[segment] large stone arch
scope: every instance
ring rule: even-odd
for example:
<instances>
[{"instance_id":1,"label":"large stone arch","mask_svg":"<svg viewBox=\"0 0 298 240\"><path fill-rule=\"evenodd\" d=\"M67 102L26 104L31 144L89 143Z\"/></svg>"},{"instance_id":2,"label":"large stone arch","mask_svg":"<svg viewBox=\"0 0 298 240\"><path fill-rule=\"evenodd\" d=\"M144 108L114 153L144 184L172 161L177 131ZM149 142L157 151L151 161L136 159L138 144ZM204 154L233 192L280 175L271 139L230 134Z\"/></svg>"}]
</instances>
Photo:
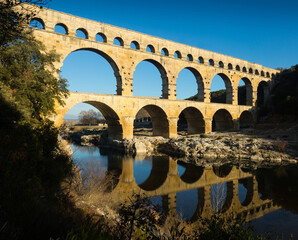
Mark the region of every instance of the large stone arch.
<instances>
[{"instance_id":1,"label":"large stone arch","mask_svg":"<svg viewBox=\"0 0 298 240\"><path fill-rule=\"evenodd\" d=\"M190 71L194 76L196 80L197 86L197 100L201 102L204 102L204 83L203 78L200 72L196 69L192 67L188 67L186 66L181 69L177 75L178 78L179 73L184 69L186 69Z\"/></svg>"},{"instance_id":2,"label":"large stone arch","mask_svg":"<svg viewBox=\"0 0 298 240\"><path fill-rule=\"evenodd\" d=\"M254 190L253 187L253 178L251 177L249 178L241 179L239 180L239 184L243 184L243 185L246 189L247 190L245 198L243 201L240 201L240 198L239 201L242 206L246 206L250 205L253 199ZM238 187L239 189L239 186Z\"/></svg>"},{"instance_id":3,"label":"large stone arch","mask_svg":"<svg viewBox=\"0 0 298 240\"><path fill-rule=\"evenodd\" d=\"M181 177L180 178L182 181L188 184L191 184L197 182L203 175L204 171L204 167L200 166L198 166L186 163L185 166L185 171Z\"/></svg>"},{"instance_id":4,"label":"large stone arch","mask_svg":"<svg viewBox=\"0 0 298 240\"><path fill-rule=\"evenodd\" d=\"M260 107L266 104L266 102L268 102L270 98L270 90L269 83L265 81L261 81L258 85L257 92L257 106Z\"/></svg>"},{"instance_id":5,"label":"large stone arch","mask_svg":"<svg viewBox=\"0 0 298 240\"><path fill-rule=\"evenodd\" d=\"M234 183L233 181L229 181L227 182L226 183L226 193L225 202L223 204L221 209L220 210L221 213L223 213L231 211L231 207L232 207L234 203L234 207L236 203L238 201L239 201L237 197L238 197L236 193L235 191L234 193L234 187L235 189Z\"/></svg>"},{"instance_id":6,"label":"large stone arch","mask_svg":"<svg viewBox=\"0 0 298 240\"><path fill-rule=\"evenodd\" d=\"M187 123L187 132L188 134L192 134L205 133L205 123L203 115L201 112L201 111L194 107L188 107L184 109L181 112L179 116L178 126L179 128L179 124L183 124L183 122L184 120L186 125Z\"/></svg>"},{"instance_id":7,"label":"large stone arch","mask_svg":"<svg viewBox=\"0 0 298 240\"><path fill-rule=\"evenodd\" d=\"M248 112L247 110L242 112L239 118L239 122L240 128L248 128L253 127L254 123L254 119L253 115L249 110Z\"/></svg>"},{"instance_id":8,"label":"large stone arch","mask_svg":"<svg viewBox=\"0 0 298 240\"><path fill-rule=\"evenodd\" d=\"M224 165L220 166L213 166L213 171L215 175L221 178L226 178L231 172L233 168L232 166L227 165Z\"/></svg>"},{"instance_id":9,"label":"large stone arch","mask_svg":"<svg viewBox=\"0 0 298 240\"><path fill-rule=\"evenodd\" d=\"M150 116L150 118L152 122L153 136L162 136L166 138L168 138L170 133L169 126L169 122L167 116L167 115L164 110L160 107L156 105L145 105L139 109L135 115L136 116L138 112L142 109L144 109Z\"/></svg>"},{"instance_id":10,"label":"large stone arch","mask_svg":"<svg viewBox=\"0 0 298 240\"><path fill-rule=\"evenodd\" d=\"M212 125L212 131L219 131L232 130L234 127L232 115L225 109L218 109L213 116Z\"/></svg>"},{"instance_id":11,"label":"large stone arch","mask_svg":"<svg viewBox=\"0 0 298 240\"><path fill-rule=\"evenodd\" d=\"M134 66L135 66L132 72L134 73L137 66L143 61L148 62L152 64L157 68L160 73L162 81L162 96L160 96L164 99L168 99L169 94L169 90L168 83L169 83L166 69L164 67L161 63L156 60L149 58L139 60L136 64L135 62Z\"/></svg>"},{"instance_id":12,"label":"large stone arch","mask_svg":"<svg viewBox=\"0 0 298 240\"><path fill-rule=\"evenodd\" d=\"M198 202L197 207L194 214L193 215L190 219L190 222L193 223L201 219L202 215L205 218L204 213L210 213L211 211L212 206L211 205L211 195L210 186L206 187L201 187L197 189L197 194Z\"/></svg>"},{"instance_id":13,"label":"large stone arch","mask_svg":"<svg viewBox=\"0 0 298 240\"><path fill-rule=\"evenodd\" d=\"M220 73L216 73L212 79L213 81L213 78L217 75L221 77L224 82L226 90L226 96L225 100L226 99L225 103L230 104L232 104L233 100L233 90L232 83L230 79L225 73L219 72ZM211 86L212 80L210 83L210 88ZM211 99L211 95L210 98L211 102L212 101Z\"/></svg>"},{"instance_id":14,"label":"large stone arch","mask_svg":"<svg viewBox=\"0 0 298 240\"><path fill-rule=\"evenodd\" d=\"M108 126L108 137L112 139L116 139L120 140L123 139L123 129L122 125L120 121L120 115L113 108L109 106L105 103L101 101L89 99L80 99L80 97L75 95L76 96L71 97L66 100L66 105L61 109L57 111L57 116L55 120L55 124L59 127L63 122L63 118L64 116L71 108L80 103L86 103L91 105L96 108L102 113L106 120L106 122Z\"/></svg>"},{"instance_id":15,"label":"large stone arch","mask_svg":"<svg viewBox=\"0 0 298 240\"><path fill-rule=\"evenodd\" d=\"M152 167L151 172L149 176L144 182L139 185L140 188L146 191L153 191L159 188L166 180L168 176L169 168L169 158L166 158L162 156L152 156Z\"/></svg>"},{"instance_id":16,"label":"large stone arch","mask_svg":"<svg viewBox=\"0 0 298 240\"><path fill-rule=\"evenodd\" d=\"M116 78L116 87L117 85L116 94L118 95L122 95L123 90L123 86L122 77L120 74L120 70L117 63L116 62L112 57L103 51L98 49L89 47L84 47L86 48L78 48L74 50L69 52L63 56L63 60L62 58L61 61L62 63L66 58L68 56L72 53L74 52L83 51L90 51L100 55L101 56L109 63L113 70Z\"/></svg>"},{"instance_id":17,"label":"large stone arch","mask_svg":"<svg viewBox=\"0 0 298 240\"><path fill-rule=\"evenodd\" d=\"M243 103L239 102L240 97L239 88L238 91L238 97L237 95L238 101L238 105L247 105L252 106L253 102L253 90L251 82L247 77L244 77L240 79L237 86L238 86L240 81L243 80L245 84L245 103Z\"/></svg>"}]
</instances>

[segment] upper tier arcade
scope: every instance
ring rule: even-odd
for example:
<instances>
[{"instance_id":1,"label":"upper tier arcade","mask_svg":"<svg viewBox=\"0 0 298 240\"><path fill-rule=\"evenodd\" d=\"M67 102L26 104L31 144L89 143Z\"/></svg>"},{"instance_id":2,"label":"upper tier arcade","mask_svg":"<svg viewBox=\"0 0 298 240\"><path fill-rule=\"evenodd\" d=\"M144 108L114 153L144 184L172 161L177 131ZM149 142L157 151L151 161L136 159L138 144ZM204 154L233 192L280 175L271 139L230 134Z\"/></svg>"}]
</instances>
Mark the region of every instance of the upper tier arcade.
<instances>
[{"instance_id":1,"label":"upper tier arcade","mask_svg":"<svg viewBox=\"0 0 298 240\"><path fill-rule=\"evenodd\" d=\"M241 79L244 79L247 95L247 105L254 106L257 98L257 88L261 82L268 82L278 71L261 65L225 55L209 51L164 39L99 22L44 8L38 11L38 13L32 20L38 21L41 25L41 29L34 28L34 33L37 38L42 41L48 50L54 49L61 55L61 59L57 66L59 69L63 64L63 60L72 52L80 50L89 50L97 53L104 57L111 65L114 71L117 81L117 87L115 91L118 95L129 96L133 96L133 74L137 65L142 61L147 61L152 63L159 69L162 79L162 91L161 98L168 99L176 99L176 80L180 71L185 68L189 69L196 76L198 89L197 96L198 101L205 102L210 102L210 87L212 79L216 75L220 75L224 80L227 92L226 97L226 103L237 105L238 84ZM54 32L57 25L65 29L65 34ZM86 38L76 37L76 30L82 31ZM96 41L96 36L100 36L101 41ZM114 41L118 41L118 45L114 45Z\"/></svg>"}]
</instances>

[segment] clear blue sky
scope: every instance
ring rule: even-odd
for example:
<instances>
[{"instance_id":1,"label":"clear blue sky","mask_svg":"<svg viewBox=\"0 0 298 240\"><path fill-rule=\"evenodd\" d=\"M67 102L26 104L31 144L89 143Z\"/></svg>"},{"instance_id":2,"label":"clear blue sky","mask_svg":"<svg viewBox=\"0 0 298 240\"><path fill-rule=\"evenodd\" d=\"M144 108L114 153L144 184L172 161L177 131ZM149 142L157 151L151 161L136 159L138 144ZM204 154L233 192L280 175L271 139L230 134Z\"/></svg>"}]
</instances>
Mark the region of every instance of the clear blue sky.
<instances>
[{"instance_id":1,"label":"clear blue sky","mask_svg":"<svg viewBox=\"0 0 298 240\"><path fill-rule=\"evenodd\" d=\"M53 0L48 4L49 8L94 20L156 36L208 50L258 63L271 68L283 67L288 68L298 63L298 0L287 0L281 1L269 0L207 1L194 0L174 1L153 0L149 1L120 1L116 0L110 1L87 0L83 1L73 0ZM70 84L70 90L85 92L110 93L114 95L116 82L111 68L107 62L95 54L87 52L77 52L69 55L64 62L61 75L68 79ZM153 96L159 97L161 93L161 79L157 70L149 63L141 63L134 74L134 95ZM177 82L177 98L183 99L196 93L196 86L194 78L187 69L179 74ZM223 84L215 78L211 91L223 88ZM75 114L80 110L75 110ZM142 89L146 89L145 93Z\"/></svg>"}]
</instances>

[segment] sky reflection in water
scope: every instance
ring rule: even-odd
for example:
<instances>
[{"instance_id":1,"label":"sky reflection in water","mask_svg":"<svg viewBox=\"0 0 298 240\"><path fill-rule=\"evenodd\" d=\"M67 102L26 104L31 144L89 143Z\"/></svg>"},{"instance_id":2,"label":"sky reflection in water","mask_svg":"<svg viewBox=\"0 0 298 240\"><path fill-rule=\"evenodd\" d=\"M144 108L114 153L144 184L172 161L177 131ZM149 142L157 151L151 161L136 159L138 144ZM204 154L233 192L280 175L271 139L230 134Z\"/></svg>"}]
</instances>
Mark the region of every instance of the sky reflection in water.
<instances>
[{"instance_id":1,"label":"sky reflection in water","mask_svg":"<svg viewBox=\"0 0 298 240\"><path fill-rule=\"evenodd\" d=\"M283 209L279 209L251 222L257 232L261 233L270 231L276 232L279 237L283 239L288 239L293 233L294 239L298 239L298 215L291 212L291 211ZM84 169L90 165L94 168L100 168L103 173L108 169L108 155L101 154L99 148L86 146L81 147L79 146L71 145L73 152L73 156L75 161L82 170L82 174L84 174ZM196 211L198 203L198 193L197 189L188 190L176 193L176 209L179 217L184 220L189 220ZM133 165L134 177L138 186L147 180L151 173L153 160L152 157L148 157L142 160L134 160ZM226 197L227 187L227 183L220 184L211 185L211 201L213 209L216 211L221 209ZM238 187L238 196L241 204L245 201L248 192L244 182L239 182ZM178 163L177 168L180 178L185 173L186 167ZM158 196L151 199L154 204L162 205L162 197ZM262 176L269 173L270 176L270 172L267 168L263 174L262 169L260 175L261 182L262 180ZM219 195L221 191L221 200L217 199ZM258 192L259 197L262 197L262 193ZM222 202L222 203L216 206L216 202ZM297 213L298 205L296 211Z\"/></svg>"}]
</instances>

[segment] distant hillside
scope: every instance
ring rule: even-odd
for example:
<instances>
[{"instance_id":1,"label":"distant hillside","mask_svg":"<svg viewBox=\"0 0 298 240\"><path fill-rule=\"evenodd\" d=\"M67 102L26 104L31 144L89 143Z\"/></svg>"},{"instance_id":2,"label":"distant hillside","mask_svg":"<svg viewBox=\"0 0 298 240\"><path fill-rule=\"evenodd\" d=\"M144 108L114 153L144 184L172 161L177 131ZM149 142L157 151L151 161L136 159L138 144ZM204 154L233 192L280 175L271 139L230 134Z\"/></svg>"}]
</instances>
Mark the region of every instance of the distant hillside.
<instances>
[{"instance_id":1,"label":"distant hillside","mask_svg":"<svg viewBox=\"0 0 298 240\"><path fill-rule=\"evenodd\" d=\"M226 101L226 90L224 89L225 90L220 90L212 92L211 93L211 102L221 103L225 103ZM238 87L238 97L239 105L245 105L246 101L246 90L245 86L242 86ZM197 101L197 94L186 99L187 100Z\"/></svg>"},{"instance_id":2,"label":"distant hillside","mask_svg":"<svg viewBox=\"0 0 298 240\"><path fill-rule=\"evenodd\" d=\"M298 65L292 67L289 69L285 69L275 76L274 80L274 84L271 92L273 109L273 113L279 114L283 114L298 115Z\"/></svg>"},{"instance_id":3,"label":"distant hillside","mask_svg":"<svg viewBox=\"0 0 298 240\"><path fill-rule=\"evenodd\" d=\"M64 120L78 120L78 116L76 115L66 113L63 119Z\"/></svg>"}]
</instances>

